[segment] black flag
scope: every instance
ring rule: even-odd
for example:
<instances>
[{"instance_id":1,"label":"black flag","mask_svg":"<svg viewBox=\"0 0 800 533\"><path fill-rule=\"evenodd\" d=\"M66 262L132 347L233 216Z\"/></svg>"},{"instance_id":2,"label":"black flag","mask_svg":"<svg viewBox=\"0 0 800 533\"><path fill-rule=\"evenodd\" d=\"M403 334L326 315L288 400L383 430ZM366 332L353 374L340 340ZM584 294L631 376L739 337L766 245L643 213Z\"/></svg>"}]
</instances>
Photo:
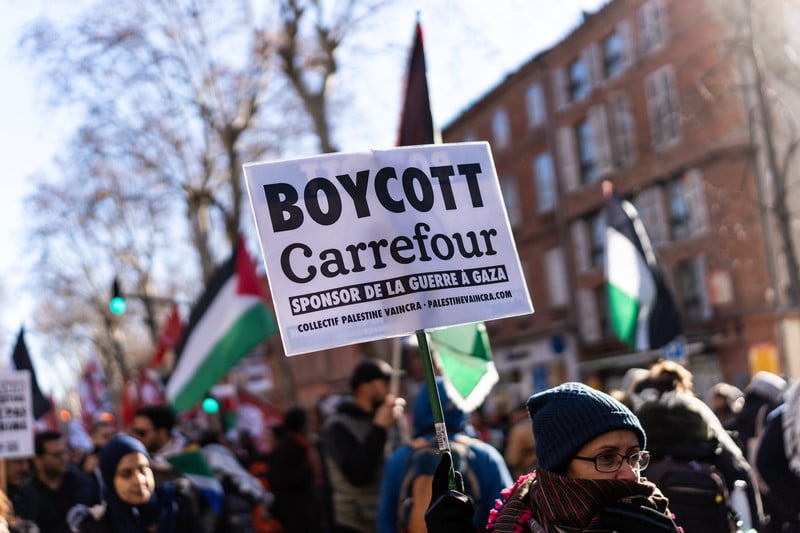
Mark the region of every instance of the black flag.
<instances>
[{"instance_id":1,"label":"black flag","mask_svg":"<svg viewBox=\"0 0 800 533\"><path fill-rule=\"evenodd\" d=\"M31 381L33 411L34 419L38 419L45 415L52 407L49 401L44 397L38 384L36 373L31 361L29 352L24 339L24 327L20 327L18 337L13 352L13 361L14 365L17 370L28 370L30 373Z\"/></svg>"}]
</instances>

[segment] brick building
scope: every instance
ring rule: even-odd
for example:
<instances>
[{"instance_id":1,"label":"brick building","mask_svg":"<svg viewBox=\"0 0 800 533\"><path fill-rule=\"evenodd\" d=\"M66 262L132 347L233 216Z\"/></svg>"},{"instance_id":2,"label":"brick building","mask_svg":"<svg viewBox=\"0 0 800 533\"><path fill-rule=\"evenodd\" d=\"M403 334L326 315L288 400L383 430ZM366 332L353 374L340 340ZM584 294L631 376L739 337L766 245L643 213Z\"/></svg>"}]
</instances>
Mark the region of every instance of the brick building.
<instances>
[{"instance_id":1,"label":"brick building","mask_svg":"<svg viewBox=\"0 0 800 533\"><path fill-rule=\"evenodd\" d=\"M782 300L785 283L778 260L782 255L770 217L761 210L764 178L759 145L751 134L751 99L742 89L743 72L740 55L732 52L729 27L719 9L732 4L687 0L614 0L606 4L555 45L534 57L479 99L442 130L444 141L489 140L510 219L536 311L533 315L491 322L488 329L502 379L498 389L516 400L566 379L578 379L606 388L616 387L627 367L648 365L662 355L661 351L633 353L613 337L607 318L603 264L605 224L601 181L606 179L639 209L685 322L684 360L695 375L696 392L701 395L719 379L744 387L755 369L776 369L797 376L797 315Z\"/></svg>"}]
</instances>

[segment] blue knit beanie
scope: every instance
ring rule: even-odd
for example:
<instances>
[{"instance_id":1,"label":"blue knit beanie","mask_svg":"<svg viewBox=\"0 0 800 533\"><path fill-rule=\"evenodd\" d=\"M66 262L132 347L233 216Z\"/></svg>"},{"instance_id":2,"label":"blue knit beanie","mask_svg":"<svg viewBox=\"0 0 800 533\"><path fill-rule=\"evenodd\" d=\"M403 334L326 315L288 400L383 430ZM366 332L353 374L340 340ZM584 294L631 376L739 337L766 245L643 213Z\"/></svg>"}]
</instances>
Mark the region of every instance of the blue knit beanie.
<instances>
[{"instance_id":1,"label":"blue knit beanie","mask_svg":"<svg viewBox=\"0 0 800 533\"><path fill-rule=\"evenodd\" d=\"M622 429L632 430L637 436L642 450L646 444L646 435L637 417L624 405L610 396L581 383L570 382L533 395L527 400L527 407L532 424L539 467L555 473L564 474L572 458L586 443L607 432Z\"/></svg>"}]
</instances>

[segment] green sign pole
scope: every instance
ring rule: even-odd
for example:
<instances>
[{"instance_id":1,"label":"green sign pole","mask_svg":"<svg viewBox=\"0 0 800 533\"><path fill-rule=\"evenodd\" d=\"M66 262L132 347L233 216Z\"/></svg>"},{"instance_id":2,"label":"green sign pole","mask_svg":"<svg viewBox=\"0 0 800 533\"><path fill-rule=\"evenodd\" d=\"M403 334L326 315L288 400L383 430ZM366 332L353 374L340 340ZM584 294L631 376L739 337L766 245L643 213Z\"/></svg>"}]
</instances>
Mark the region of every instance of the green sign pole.
<instances>
[{"instance_id":1,"label":"green sign pole","mask_svg":"<svg viewBox=\"0 0 800 533\"><path fill-rule=\"evenodd\" d=\"M427 340L427 336L424 330L418 330L415 332L420 351L420 355L428 390L430 403L434 420L437 442L440 454L451 451L440 398L436 382L432 359ZM456 486L454 469L451 463L451 468L449 474L449 488L455 490Z\"/></svg>"}]
</instances>

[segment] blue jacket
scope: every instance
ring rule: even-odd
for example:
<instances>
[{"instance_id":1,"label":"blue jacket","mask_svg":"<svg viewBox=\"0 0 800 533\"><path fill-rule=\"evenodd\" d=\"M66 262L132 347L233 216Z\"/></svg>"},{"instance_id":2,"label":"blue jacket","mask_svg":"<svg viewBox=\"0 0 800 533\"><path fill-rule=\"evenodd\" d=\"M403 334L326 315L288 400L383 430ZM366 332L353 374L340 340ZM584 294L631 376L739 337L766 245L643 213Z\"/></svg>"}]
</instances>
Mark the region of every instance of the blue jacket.
<instances>
[{"instance_id":1,"label":"blue jacket","mask_svg":"<svg viewBox=\"0 0 800 533\"><path fill-rule=\"evenodd\" d=\"M486 524L490 510L494 507L495 500L500 497L501 490L512 485L513 481L503 458L499 451L489 444L473 438L468 446L475 455L471 467L480 487L481 501L475 503L474 523L480 530ZM394 451L386 462L380 491L378 533L395 533L397 529L397 512L401 488L409 458L414 448L407 443ZM427 386L423 383L418 394L412 410L414 431L414 437L435 438L433 414L430 405ZM437 376L437 385L442 406L449 439L453 440L458 436L466 435L468 415L456 407L447 395L441 378Z\"/></svg>"}]
</instances>

